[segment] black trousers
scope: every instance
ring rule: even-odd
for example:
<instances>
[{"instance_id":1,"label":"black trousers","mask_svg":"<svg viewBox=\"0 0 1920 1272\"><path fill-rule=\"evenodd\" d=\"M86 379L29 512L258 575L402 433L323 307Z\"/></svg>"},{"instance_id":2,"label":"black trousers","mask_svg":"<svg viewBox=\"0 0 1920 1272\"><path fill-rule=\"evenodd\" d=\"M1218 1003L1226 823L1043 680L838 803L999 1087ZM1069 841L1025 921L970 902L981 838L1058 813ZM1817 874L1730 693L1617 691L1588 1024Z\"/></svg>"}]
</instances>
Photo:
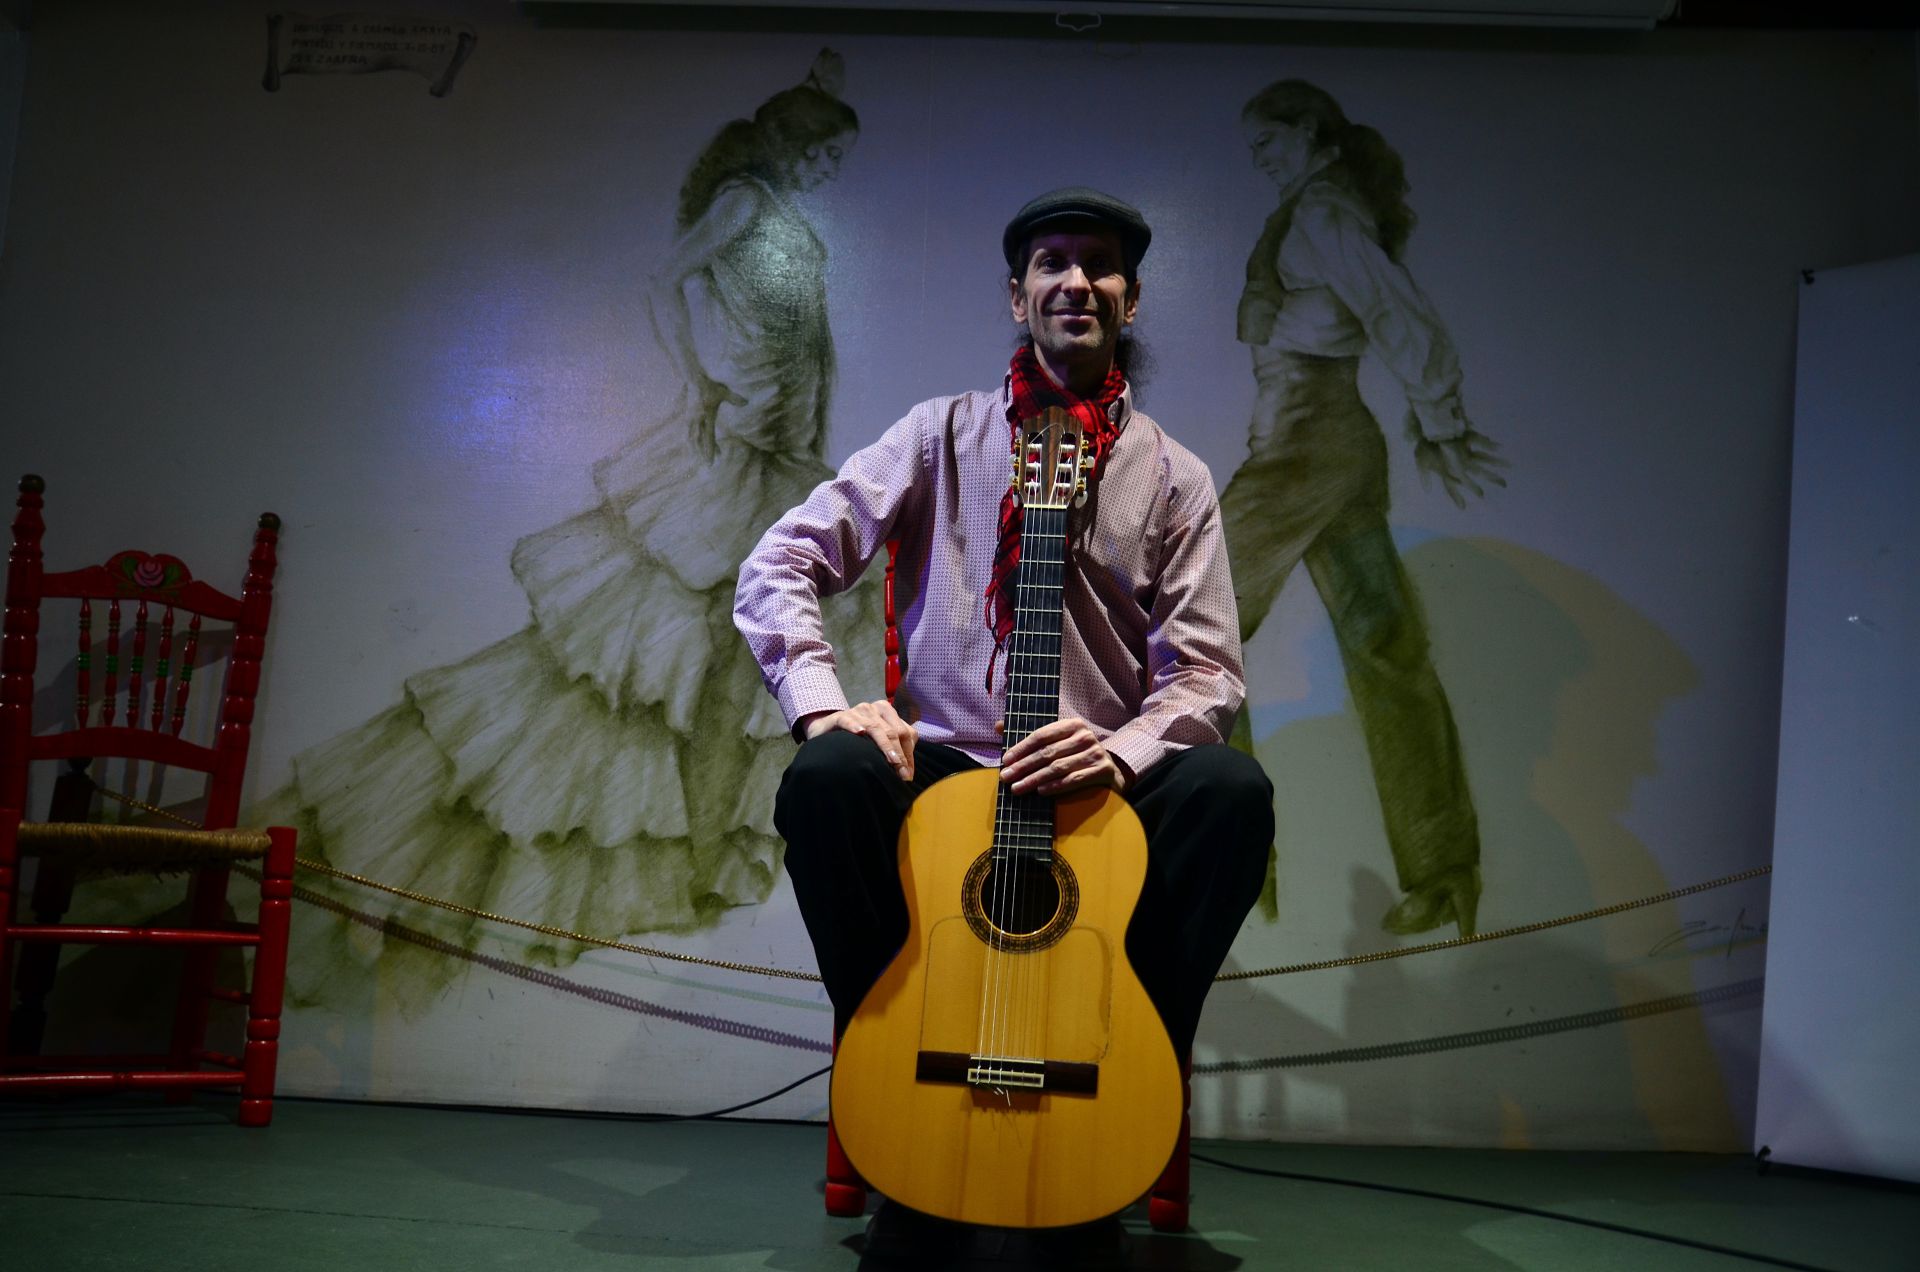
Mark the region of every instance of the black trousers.
<instances>
[{"instance_id":1,"label":"black trousers","mask_svg":"<svg viewBox=\"0 0 1920 1272\"><path fill-rule=\"evenodd\" d=\"M1126 939L1127 953L1180 1055L1189 1053L1205 996L1248 910L1261 893L1273 831L1272 785L1254 759L1222 744L1178 751L1153 767L1124 794L1146 829L1148 872ZM806 742L782 778L774 820L787 845L786 864L836 1017L836 1029L844 1027L868 989L904 943L908 922L897 866L898 831L915 796L941 778L981 766L960 750L924 741L915 747L915 777L904 783L868 737L835 731Z\"/></svg>"}]
</instances>

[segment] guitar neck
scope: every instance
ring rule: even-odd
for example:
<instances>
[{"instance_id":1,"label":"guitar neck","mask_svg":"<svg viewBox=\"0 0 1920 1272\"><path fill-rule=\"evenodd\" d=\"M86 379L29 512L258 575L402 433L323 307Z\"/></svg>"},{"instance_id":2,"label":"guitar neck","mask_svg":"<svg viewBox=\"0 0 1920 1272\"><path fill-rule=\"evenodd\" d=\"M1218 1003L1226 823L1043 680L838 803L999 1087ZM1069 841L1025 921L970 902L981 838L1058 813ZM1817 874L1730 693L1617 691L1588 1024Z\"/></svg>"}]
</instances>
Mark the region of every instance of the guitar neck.
<instances>
[{"instance_id":1,"label":"guitar neck","mask_svg":"<svg viewBox=\"0 0 1920 1272\"><path fill-rule=\"evenodd\" d=\"M1016 593L1016 623L1007 648L1007 695L1003 751L1059 717L1059 690L1064 577L1066 508L1029 508L1024 514Z\"/></svg>"},{"instance_id":2,"label":"guitar neck","mask_svg":"<svg viewBox=\"0 0 1920 1272\"><path fill-rule=\"evenodd\" d=\"M1016 623L1007 648L1007 686L1002 753L1032 733L1059 718L1059 701L1067 511L1066 507L1028 507L1024 512L1016 595ZM1052 797L1027 794L1016 795L1002 788L995 830L995 849L1050 857L1054 833L1054 805Z\"/></svg>"}]
</instances>

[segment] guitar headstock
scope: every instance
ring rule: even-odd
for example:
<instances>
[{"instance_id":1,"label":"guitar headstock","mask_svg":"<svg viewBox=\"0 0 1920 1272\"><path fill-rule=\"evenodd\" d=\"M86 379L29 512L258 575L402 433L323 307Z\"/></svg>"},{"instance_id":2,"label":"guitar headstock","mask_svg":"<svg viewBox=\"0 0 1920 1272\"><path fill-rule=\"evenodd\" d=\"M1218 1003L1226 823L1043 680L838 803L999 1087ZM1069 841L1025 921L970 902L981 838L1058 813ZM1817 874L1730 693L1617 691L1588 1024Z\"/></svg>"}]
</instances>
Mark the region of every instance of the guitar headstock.
<instances>
[{"instance_id":1,"label":"guitar headstock","mask_svg":"<svg viewBox=\"0 0 1920 1272\"><path fill-rule=\"evenodd\" d=\"M1024 508L1063 508L1085 504L1087 496L1087 476L1093 460L1085 444L1084 428L1068 409L1056 406L1021 422L1014 454L1013 486L1017 500Z\"/></svg>"}]
</instances>

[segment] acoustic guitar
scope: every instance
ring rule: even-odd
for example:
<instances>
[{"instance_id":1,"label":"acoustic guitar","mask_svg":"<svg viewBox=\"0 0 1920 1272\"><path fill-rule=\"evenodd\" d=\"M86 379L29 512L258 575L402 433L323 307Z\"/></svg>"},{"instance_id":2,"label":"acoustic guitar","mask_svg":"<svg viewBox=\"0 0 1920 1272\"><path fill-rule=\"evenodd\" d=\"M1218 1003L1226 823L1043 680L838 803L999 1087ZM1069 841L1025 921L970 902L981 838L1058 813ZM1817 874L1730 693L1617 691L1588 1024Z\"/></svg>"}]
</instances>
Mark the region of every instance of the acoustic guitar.
<instances>
[{"instance_id":1,"label":"acoustic guitar","mask_svg":"<svg viewBox=\"0 0 1920 1272\"><path fill-rule=\"evenodd\" d=\"M875 1188L908 1207L952 1220L999 1227L1053 1227L1090 1221L1120 1211L1147 1191L1169 1161L1182 1119L1181 1074L1167 1032L1126 957L1123 940L1146 873L1145 833L1129 805L1112 790L1093 789L1055 798L1010 792L991 768L948 777L917 797L902 828L898 861L910 922L904 948L867 993L840 1040L831 1087L834 1126L853 1165ZM1023 518L1015 629L1009 645L1005 748L1057 718L1068 509L1086 498L1087 465L1081 430L1068 412L1056 408L1022 425L1013 460Z\"/></svg>"}]
</instances>

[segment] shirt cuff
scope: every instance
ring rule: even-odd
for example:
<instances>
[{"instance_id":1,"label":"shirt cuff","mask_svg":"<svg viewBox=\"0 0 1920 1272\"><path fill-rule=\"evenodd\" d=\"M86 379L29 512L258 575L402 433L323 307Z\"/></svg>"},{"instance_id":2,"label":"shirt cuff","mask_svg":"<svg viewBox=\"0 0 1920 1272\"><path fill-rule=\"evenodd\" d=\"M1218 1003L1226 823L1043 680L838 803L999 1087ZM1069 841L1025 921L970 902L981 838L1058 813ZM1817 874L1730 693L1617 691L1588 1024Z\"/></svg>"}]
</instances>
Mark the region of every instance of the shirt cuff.
<instances>
[{"instance_id":1,"label":"shirt cuff","mask_svg":"<svg viewBox=\"0 0 1920 1272\"><path fill-rule=\"evenodd\" d=\"M1135 782L1149 770L1178 746L1130 727L1124 727L1109 736L1104 743L1107 752L1126 766Z\"/></svg>"},{"instance_id":2,"label":"shirt cuff","mask_svg":"<svg viewBox=\"0 0 1920 1272\"><path fill-rule=\"evenodd\" d=\"M800 718L812 714L845 710L850 705L834 670L828 666L802 666L791 668L781 683L776 695L791 732Z\"/></svg>"},{"instance_id":3,"label":"shirt cuff","mask_svg":"<svg viewBox=\"0 0 1920 1272\"><path fill-rule=\"evenodd\" d=\"M1453 393L1433 402L1409 401L1424 440L1436 442L1461 438L1470 427L1458 394Z\"/></svg>"}]
</instances>

